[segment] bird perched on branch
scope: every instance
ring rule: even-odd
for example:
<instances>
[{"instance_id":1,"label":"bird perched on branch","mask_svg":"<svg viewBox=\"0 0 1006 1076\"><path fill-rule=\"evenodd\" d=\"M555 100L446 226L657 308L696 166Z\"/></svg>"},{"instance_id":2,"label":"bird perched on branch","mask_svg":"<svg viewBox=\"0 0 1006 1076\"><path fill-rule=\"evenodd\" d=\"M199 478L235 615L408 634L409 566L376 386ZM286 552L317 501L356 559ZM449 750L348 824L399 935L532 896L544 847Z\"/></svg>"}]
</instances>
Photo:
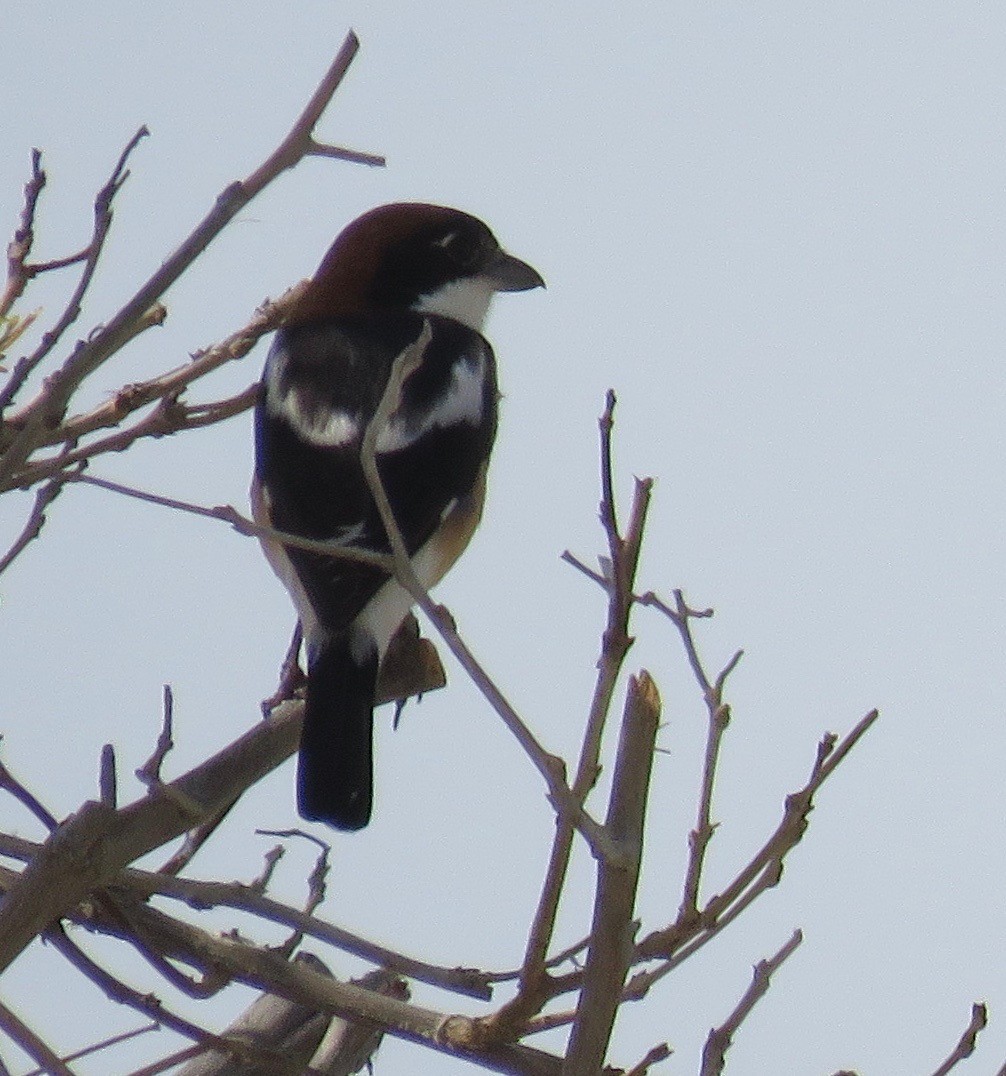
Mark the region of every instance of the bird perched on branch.
<instances>
[{"instance_id":1,"label":"bird perched on branch","mask_svg":"<svg viewBox=\"0 0 1006 1076\"><path fill-rule=\"evenodd\" d=\"M480 518L488 463L497 425L497 383L494 353L480 331L494 293L543 287L543 279L531 266L504 252L484 222L455 209L408 203L381 206L356 219L339 235L271 346L256 412L256 461L252 495L257 520L286 533L387 554L391 547L361 463L362 440L386 390L397 358L411 348L395 406L374 441L377 469L416 575L426 588L438 582L465 548ZM368 824L372 803L372 714L380 662L413 601L407 591L381 567L267 541L266 556L294 599L307 649L308 683L298 766L298 807L303 817L352 831Z\"/></svg>"}]
</instances>

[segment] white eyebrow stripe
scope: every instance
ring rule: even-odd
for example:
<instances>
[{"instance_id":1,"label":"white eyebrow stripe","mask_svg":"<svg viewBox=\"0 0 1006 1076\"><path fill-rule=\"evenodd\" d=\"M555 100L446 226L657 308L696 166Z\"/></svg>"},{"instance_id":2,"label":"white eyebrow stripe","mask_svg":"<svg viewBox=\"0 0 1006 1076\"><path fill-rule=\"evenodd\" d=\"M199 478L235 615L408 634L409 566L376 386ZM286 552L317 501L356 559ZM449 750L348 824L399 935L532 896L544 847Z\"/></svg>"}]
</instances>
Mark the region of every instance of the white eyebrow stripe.
<instances>
[{"instance_id":1,"label":"white eyebrow stripe","mask_svg":"<svg viewBox=\"0 0 1006 1076\"><path fill-rule=\"evenodd\" d=\"M421 416L396 414L378 435L376 446L377 452L388 453L403 449L418 441L430 430L466 423L476 427L483 421L486 368L485 349L479 349L475 356L464 355L453 365L450 383L446 390Z\"/></svg>"}]
</instances>

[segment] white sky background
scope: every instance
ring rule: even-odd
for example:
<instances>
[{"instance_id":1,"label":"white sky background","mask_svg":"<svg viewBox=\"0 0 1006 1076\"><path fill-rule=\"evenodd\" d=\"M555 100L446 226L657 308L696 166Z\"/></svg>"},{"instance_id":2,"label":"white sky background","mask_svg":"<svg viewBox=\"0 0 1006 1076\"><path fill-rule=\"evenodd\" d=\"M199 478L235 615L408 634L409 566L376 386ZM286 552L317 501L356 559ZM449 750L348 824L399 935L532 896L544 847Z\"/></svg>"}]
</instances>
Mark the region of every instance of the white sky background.
<instances>
[{"instance_id":1,"label":"white sky background","mask_svg":"<svg viewBox=\"0 0 1006 1076\"><path fill-rule=\"evenodd\" d=\"M39 214L37 256L60 257L87 240L92 197L136 127L151 127L117 203L114 229L77 335L108 318L191 229L226 183L248 174L279 141L353 25L364 47L320 130L325 139L388 155L386 171L310 160L251 205L169 295L167 326L148 332L95 378L96 394L161 371L244 324L258 303L311 272L339 228L369 206L396 199L438 200L482 215L507 247L542 270L549 291L500 297L489 327L506 393L484 528L438 595L547 747L572 755L593 677L603 598L557 557L567 547L590 559L598 549L596 421L609 385L619 391L617 462L624 496L635 473L658 477L641 585L718 609L698 634L712 670L743 646L718 792L707 894L722 886L776 824L785 794L803 784L823 730L846 731L874 704L883 718L820 795L806 842L791 856L783 885L619 1022L611 1060L628 1065L665 1038L677 1052L660 1071L694 1074L707 1029L724 1019L748 984L751 967L801 926L807 938L735 1040L730 1073L930 1073L956 1042L975 999L990 1003L992 1022L968 1071L994 1072L1006 1056L1002 760L1006 756L1003 402L1006 13L978 3L529 3L82 3L70 0L5 13L0 225L5 243L17 220L32 145L43 148L49 180ZM126 799L140 792L128 775L149 752L159 728L161 684L176 689L176 775L243 732L272 688L293 620L288 600L253 544L219 525L77 487L57 502L44 535L1 582L4 758L61 816L94 794L100 745L117 745ZM487 707L454 669L449 688L408 709L398 734L379 711L376 819L362 834L336 836L327 918L437 962L499 968L519 962L553 828L539 779ZM648 929L674 918L705 730L703 710L670 627L643 610L629 667L651 669L666 703L640 909ZM96 465L94 472L197 502L245 504L252 449L247 414L219 429L154 443ZM0 994L64 1051L91 1042L105 1001L47 954L23 957L0 981ZM249 796L192 871L251 880L272 842L252 830L295 824L290 763ZM388 1040L376 1061L379 1074L466 1072L448 1059ZM581 856L557 941L575 941L589 921L591 863ZM294 842L276 880L276 894L300 901L313 853ZM265 346L199 388L199 399L240 390L260 369ZM29 502L5 497L0 516L6 546ZM41 286L28 299L55 313L70 278ZM20 809L1 800L0 827L37 835ZM115 1056L115 1072L140 1064L154 1046L142 1042ZM215 1007L220 1025L248 999L240 992ZM419 1003L451 1004L417 987ZM108 1075L109 1057L80 1071ZM140 1022L121 1010L117 1029Z\"/></svg>"}]
</instances>

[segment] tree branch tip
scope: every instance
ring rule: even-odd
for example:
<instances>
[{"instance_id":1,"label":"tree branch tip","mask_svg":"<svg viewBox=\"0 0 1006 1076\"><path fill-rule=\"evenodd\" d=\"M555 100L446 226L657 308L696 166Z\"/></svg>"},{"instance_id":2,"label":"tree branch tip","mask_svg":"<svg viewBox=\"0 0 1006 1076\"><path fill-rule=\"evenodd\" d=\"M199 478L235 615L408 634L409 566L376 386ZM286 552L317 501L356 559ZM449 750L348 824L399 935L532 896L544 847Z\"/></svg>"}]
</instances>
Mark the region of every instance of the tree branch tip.
<instances>
[{"instance_id":1,"label":"tree branch tip","mask_svg":"<svg viewBox=\"0 0 1006 1076\"><path fill-rule=\"evenodd\" d=\"M114 746L110 743L106 743L102 747L99 758L99 796L101 803L114 811L117 807L117 764Z\"/></svg>"},{"instance_id":2,"label":"tree branch tip","mask_svg":"<svg viewBox=\"0 0 1006 1076\"><path fill-rule=\"evenodd\" d=\"M650 1067L669 1058L673 1052L668 1043L664 1042L655 1046L635 1065L624 1073L624 1076L647 1076Z\"/></svg>"},{"instance_id":3,"label":"tree branch tip","mask_svg":"<svg viewBox=\"0 0 1006 1076\"><path fill-rule=\"evenodd\" d=\"M653 712L659 715L662 705L659 689L648 670L642 669L631 680L637 701L645 706Z\"/></svg>"},{"instance_id":4,"label":"tree branch tip","mask_svg":"<svg viewBox=\"0 0 1006 1076\"><path fill-rule=\"evenodd\" d=\"M341 160L373 167L385 167L387 162L384 156L363 151L359 151L318 141L309 137L306 152L306 156L311 156Z\"/></svg>"},{"instance_id":5,"label":"tree branch tip","mask_svg":"<svg viewBox=\"0 0 1006 1076\"><path fill-rule=\"evenodd\" d=\"M720 693L725 685L726 681L737 667L744 655L744 650L739 648L717 676L715 685L716 691Z\"/></svg>"}]
</instances>

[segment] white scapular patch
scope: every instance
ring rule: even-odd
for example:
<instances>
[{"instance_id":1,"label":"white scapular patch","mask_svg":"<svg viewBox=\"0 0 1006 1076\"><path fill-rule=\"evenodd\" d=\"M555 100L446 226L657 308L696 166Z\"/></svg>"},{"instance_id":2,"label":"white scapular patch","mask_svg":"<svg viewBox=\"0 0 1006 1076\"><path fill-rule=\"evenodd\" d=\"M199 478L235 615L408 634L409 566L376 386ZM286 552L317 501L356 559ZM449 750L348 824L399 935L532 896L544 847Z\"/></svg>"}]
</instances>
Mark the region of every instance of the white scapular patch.
<instances>
[{"instance_id":1,"label":"white scapular patch","mask_svg":"<svg viewBox=\"0 0 1006 1076\"><path fill-rule=\"evenodd\" d=\"M300 395L295 389L285 395L285 414L287 419L305 441L321 447L338 447L352 443L361 436L361 425L358 418L343 410L329 410L313 411L304 407Z\"/></svg>"},{"instance_id":2,"label":"white scapular patch","mask_svg":"<svg viewBox=\"0 0 1006 1076\"><path fill-rule=\"evenodd\" d=\"M453 365L450 382L445 391L435 400L430 408L420 415L402 416L396 413L378 435L376 446L378 452L387 453L403 449L422 438L429 430L465 423L477 426L483 421L486 368L486 354L483 346L474 356L464 355Z\"/></svg>"},{"instance_id":3,"label":"white scapular patch","mask_svg":"<svg viewBox=\"0 0 1006 1076\"><path fill-rule=\"evenodd\" d=\"M417 312L437 314L451 318L464 324L477 332L481 331L494 295L499 287L487 277L476 276L455 280L420 298L411 308Z\"/></svg>"},{"instance_id":4,"label":"white scapular patch","mask_svg":"<svg viewBox=\"0 0 1006 1076\"><path fill-rule=\"evenodd\" d=\"M320 447L339 447L351 443L361 435L361 424L358 417L342 410L334 410L305 406L303 397L295 386L282 391L281 387L289 357L284 349L274 345L267 360L266 387L266 408L271 415L284 420L306 441Z\"/></svg>"}]
</instances>

